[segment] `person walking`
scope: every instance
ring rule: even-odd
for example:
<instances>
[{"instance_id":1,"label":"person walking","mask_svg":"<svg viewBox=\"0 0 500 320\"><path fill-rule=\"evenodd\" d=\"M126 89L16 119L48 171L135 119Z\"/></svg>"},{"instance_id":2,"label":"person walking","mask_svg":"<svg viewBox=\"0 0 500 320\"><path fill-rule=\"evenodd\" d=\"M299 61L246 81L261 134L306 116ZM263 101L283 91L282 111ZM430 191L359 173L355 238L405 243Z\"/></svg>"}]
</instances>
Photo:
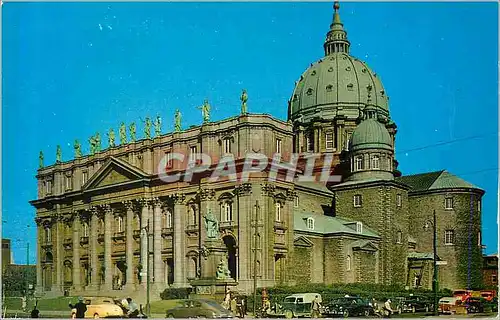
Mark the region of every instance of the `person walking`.
<instances>
[{"instance_id":1,"label":"person walking","mask_svg":"<svg viewBox=\"0 0 500 320\"><path fill-rule=\"evenodd\" d=\"M87 310L87 306L83 301L83 297L79 297L78 300L78 301L75 305L69 304L69 307L72 309L76 309L75 316L75 318L85 318L85 313Z\"/></svg>"},{"instance_id":2,"label":"person walking","mask_svg":"<svg viewBox=\"0 0 500 320\"><path fill-rule=\"evenodd\" d=\"M391 305L391 300L389 299L388 298L384 304L384 315L388 318L390 318L393 311Z\"/></svg>"},{"instance_id":3,"label":"person walking","mask_svg":"<svg viewBox=\"0 0 500 320\"><path fill-rule=\"evenodd\" d=\"M321 305L320 304L320 300L318 295L317 294L312 302L311 318L320 318L320 309Z\"/></svg>"},{"instance_id":4,"label":"person walking","mask_svg":"<svg viewBox=\"0 0 500 320\"><path fill-rule=\"evenodd\" d=\"M136 318L139 314L139 310L137 304L129 297L128 299L127 297L128 306L128 310L127 314L129 318Z\"/></svg>"}]
</instances>

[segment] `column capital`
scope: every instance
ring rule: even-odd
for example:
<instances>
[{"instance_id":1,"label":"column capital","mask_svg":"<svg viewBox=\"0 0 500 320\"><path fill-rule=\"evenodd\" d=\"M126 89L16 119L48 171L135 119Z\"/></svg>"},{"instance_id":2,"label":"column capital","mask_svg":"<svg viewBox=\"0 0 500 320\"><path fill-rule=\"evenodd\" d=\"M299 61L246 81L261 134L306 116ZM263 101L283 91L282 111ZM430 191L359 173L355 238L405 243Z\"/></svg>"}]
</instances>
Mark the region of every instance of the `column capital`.
<instances>
[{"instance_id":1,"label":"column capital","mask_svg":"<svg viewBox=\"0 0 500 320\"><path fill-rule=\"evenodd\" d=\"M270 196L270 197L274 196L275 188L276 188L274 184L264 183L262 185L261 183L262 191L262 195L266 196Z\"/></svg>"},{"instance_id":2,"label":"column capital","mask_svg":"<svg viewBox=\"0 0 500 320\"><path fill-rule=\"evenodd\" d=\"M144 207L151 206L152 204L152 199L150 198L141 198L136 200L138 204L142 207Z\"/></svg>"},{"instance_id":3,"label":"column capital","mask_svg":"<svg viewBox=\"0 0 500 320\"><path fill-rule=\"evenodd\" d=\"M297 197L297 192L296 192L292 189L287 189L286 192L286 196L287 200L291 201L295 200L296 195Z\"/></svg>"},{"instance_id":4,"label":"column capital","mask_svg":"<svg viewBox=\"0 0 500 320\"><path fill-rule=\"evenodd\" d=\"M134 202L135 201L130 200L126 200L121 202L124 207L128 210L134 210L135 205Z\"/></svg>"},{"instance_id":5,"label":"column capital","mask_svg":"<svg viewBox=\"0 0 500 320\"><path fill-rule=\"evenodd\" d=\"M233 193L238 195L241 196L247 196L251 194L252 192L252 185L249 183L243 183L243 184L236 186Z\"/></svg>"},{"instance_id":6,"label":"column capital","mask_svg":"<svg viewBox=\"0 0 500 320\"><path fill-rule=\"evenodd\" d=\"M151 201L152 203L152 204L155 209L160 208L162 207L164 203L159 199L161 198L156 197L154 199L153 197Z\"/></svg>"},{"instance_id":7,"label":"column capital","mask_svg":"<svg viewBox=\"0 0 500 320\"><path fill-rule=\"evenodd\" d=\"M199 192L201 202L202 201L211 200L215 199L215 195L216 193L214 189L201 189Z\"/></svg>"},{"instance_id":8,"label":"column capital","mask_svg":"<svg viewBox=\"0 0 500 320\"><path fill-rule=\"evenodd\" d=\"M186 198L185 194L181 193L177 193L172 196L172 197L174 204L182 204L184 203Z\"/></svg>"}]
</instances>

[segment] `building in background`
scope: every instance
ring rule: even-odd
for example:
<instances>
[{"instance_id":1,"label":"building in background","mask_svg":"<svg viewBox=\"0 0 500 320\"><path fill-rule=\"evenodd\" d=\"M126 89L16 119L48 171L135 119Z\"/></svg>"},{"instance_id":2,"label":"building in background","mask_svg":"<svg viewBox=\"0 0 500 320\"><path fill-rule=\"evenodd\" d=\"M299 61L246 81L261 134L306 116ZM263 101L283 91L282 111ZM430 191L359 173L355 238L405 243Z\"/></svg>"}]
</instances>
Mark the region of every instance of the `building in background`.
<instances>
[{"instance_id":1,"label":"building in background","mask_svg":"<svg viewBox=\"0 0 500 320\"><path fill-rule=\"evenodd\" d=\"M132 141L123 136L118 146L112 140L102 152L94 136L92 154L83 156L77 152L74 160L62 161L59 153L57 163L38 169L38 198L30 203L36 208L37 238L37 292L58 295L67 290L73 294L143 295L146 288L146 275L149 268L153 291L159 292L169 287L196 287L197 293L207 293L203 283L220 283L248 293L252 288L255 275L259 287L313 283L349 283L356 282L431 288L433 260L433 211L437 217L437 252L441 262L439 276L441 288L478 288L482 286L481 225L481 198L485 191L444 170L407 176L398 171L394 150L397 127L390 115L388 105L389 99L378 75L363 62L349 54L350 43L341 21L336 2L332 22L324 43L325 56L313 63L297 80L288 105L288 123L268 115L243 113L214 123L205 118L203 125L152 136L146 126L143 139L135 139L135 126L127 133ZM260 153L270 160L276 154L282 155L282 168L285 172L292 153L301 153L299 167L305 170L306 155L314 153L323 155L315 163L313 173L319 175L327 156L333 159L332 173L343 177L340 183L303 182L298 179L269 181L270 170L252 174L245 183L224 180L214 183L208 179L215 166L201 174L195 174L190 182L165 183L157 176L160 164L170 174L187 175L181 162L172 160L172 153L184 153L188 158L200 153L212 155L212 164L230 154L236 159L236 171L241 171L245 154ZM228 278L217 279L226 265Z\"/></svg>"},{"instance_id":2,"label":"building in background","mask_svg":"<svg viewBox=\"0 0 500 320\"><path fill-rule=\"evenodd\" d=\"M12 260L11 241L10 239L2 239L2 274L6 267L6 266L10 265Z\"/></svg>"},{"instance_id":3,"label":"building in background","mask_svg":"<svg viewBox=\"0 0 500 320\"><path fill-rule=\"evenodd\" d=\"M484 286L487 288L498 288L498 257L497 253L492 255L487 255L483 257L484 264L483 267L483 278Z\"/></svg>"}]
</instances>

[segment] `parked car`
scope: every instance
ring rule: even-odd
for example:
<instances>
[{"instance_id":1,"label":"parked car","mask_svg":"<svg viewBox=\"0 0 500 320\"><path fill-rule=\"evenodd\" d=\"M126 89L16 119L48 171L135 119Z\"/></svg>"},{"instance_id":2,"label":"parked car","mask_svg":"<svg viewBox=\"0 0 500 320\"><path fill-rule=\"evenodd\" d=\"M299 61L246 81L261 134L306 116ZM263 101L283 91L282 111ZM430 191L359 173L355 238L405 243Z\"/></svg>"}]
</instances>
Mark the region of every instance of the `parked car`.
<instances>
[{"instance_id":1,"label":"parked car","mask_svg":"<svg viewBox=\"0 0 500 320\"><path fill-rule=\"evenodd\" d=\"M229 311L223 308L220 304L213 300L207 299L187 299L185 300L181 300L179 304L175 307L166 311L167 318L234 318L233 314Z\"/></svg>"},{"instance_id":2,"label":"parked car","mask_svg":"<svg viewBox=\"0 0 500 320\"><path fill-rule=\"evenodd\" d=\"M321 295L317 293L302 293L298 294L294 294L286 297L283 302L279 307L276 313L276 316L283 315L287 318L302 317L311 315L312 303L316 296L318 296L320 304L322 301Z\"/></svg>"},{"instance_id":3,"label":"parked car","mask_svg":"<svg viewBox=\"0 0 500 320\"><path fill-rule=\"evenodd\" d=\"M102 318L106 317L108 318L113 317L117 318L124 317L126 314L123 309L121 305L117 304L117 303L113 298L107 297L84 297L84 302L87 306L87 310L85 313L85 318ZM72 309L72 319L76 313L76 309Z\"/></svg>"},{"instance_id":4,"label":"parked car","mask_svg":"<svg viewBox=\"0 0 500 320\"><path fill-rule=\"evenodd\" d=\"M444 297L439 300L439 313L447 314L451 314L456 312L456 307L461 305L461 298L457 297Z\"/></svg>"},{"instance_id":5,"label":"parked car","mask_svg":"<svg viewBox=\"0 0 500 320\"><path fill-rule=\"evenodd\" d=\"M426 299L422 297L416 296L411 296L409 297L404 299L402 305L402 311L405 312L411 312L413 313L421 311L430 312L428 311L432 309L432 303L430 302Z\"/></svg>"},{"instance_id":6,"label":"parked car","mask_svg":"<svg viewBox=\"0 0 500 320\"><path fill-rule=\"evenodd\" d=\"M348 317L351 316L368 316L373 313L373 307L366 301L358 297L344 297L342 298L338 298L333 300L326 306L324 310L323 315L327 317L340 316Z\"/></svg>"},{"instance_id":7,"label":"parked car","mask_svg":"<svg viewBox=\"0 0 500 320\"><path fill-rule=\"evenodd\" d=\"M472 297L470 297L464 301L463 304L465 307L467 311L467 313L480 313L484 312L484 299L480 298Z\"/></svg>"}]
</instances>

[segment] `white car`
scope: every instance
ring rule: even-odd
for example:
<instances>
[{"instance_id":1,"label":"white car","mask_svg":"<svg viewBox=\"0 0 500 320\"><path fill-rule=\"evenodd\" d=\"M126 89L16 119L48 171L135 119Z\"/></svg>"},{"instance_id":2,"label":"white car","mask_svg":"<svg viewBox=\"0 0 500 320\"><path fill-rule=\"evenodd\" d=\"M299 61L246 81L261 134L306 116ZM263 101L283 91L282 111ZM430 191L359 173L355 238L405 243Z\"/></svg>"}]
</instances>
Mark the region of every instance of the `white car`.
<instances>
[{"instance_id":1,"label":"white car","mask_svg":"<svg viewBox=\"0 0 500 320\"><path fill-rule=\"evenodd\" d=\"M125 316L125 313L121 306L112 298L108 297L85 297L84 302L87 306L87 310L85 313L85 318L93 318L116 317L121 317ZM75 318L76 314L76 309L72 309L72 318Z\"/></svg>"}]
</instances>

